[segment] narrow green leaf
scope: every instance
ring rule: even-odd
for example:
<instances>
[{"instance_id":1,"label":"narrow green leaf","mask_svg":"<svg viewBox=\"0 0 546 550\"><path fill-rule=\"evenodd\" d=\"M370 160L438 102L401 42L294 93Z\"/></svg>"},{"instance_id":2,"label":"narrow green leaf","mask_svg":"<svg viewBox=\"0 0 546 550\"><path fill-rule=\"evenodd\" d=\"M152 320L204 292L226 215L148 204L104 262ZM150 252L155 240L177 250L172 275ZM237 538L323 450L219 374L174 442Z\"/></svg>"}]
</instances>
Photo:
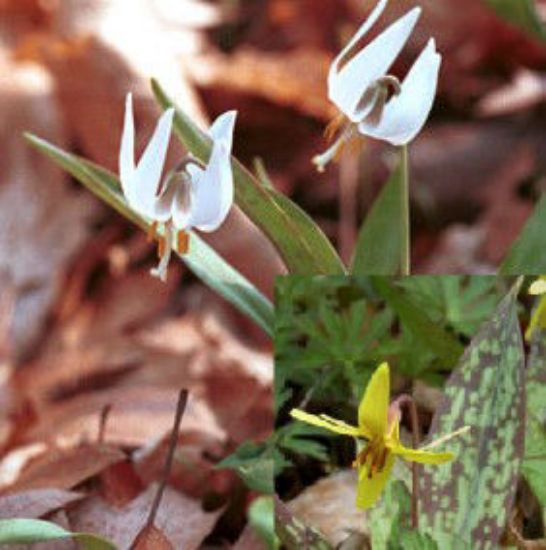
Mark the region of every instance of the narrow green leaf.
<instances>
[{"instance_id":1,"label":"narrow green leaf","mask_svg":"<svg viewBox=\"0 0 546 550\"><path fill-rule=\"evenodd\" d=\"M273 497L269 496L262 496L253 501L249 508L248 515L249 523L265 544L268 550L278 550L280 547L280 542L275 532L274 511L274 506Z\"/></svg>"},{"instance_id":2,"label":"narrow green leaf","mask_svg":"<svg viewBox=\"0 0 546 550\"><path fill-rule=\"evenodd\" d=\"M525 403L524 369L524 349L517 314L516 292L514 288L501 303L493 317L481 329L471 342L445 387L443 399L437 410L432 423L430 438L434 439L467 425L472 429L467 435L452 439L446 446L455 453L455 459L448 464L423 468L420 490L423 522L442 548L461 548L467 545L477 549L492 549L497 547L513 503L523 452Z\"/></svg>"},{"instance_id":3,"label":"narrow green leaf","mask_svg":"<svg viewBox=\"0 0 546 550\"><path fill-rule=\"evenodd\" d=\"M54 523L47 521L35 519L29 519L15 518L0 520L0 544L28 544L46 541L65 539L71 538L77 540L85 550L116 550L116 546L107 540L95 535L86 533L71 533L60 526Z\"/></svg>"},{"instance_id":4,"label":"narrow green leaf","mask_svg":"<svg viewBox=\"0 0 546 550\"><path fill-rule=\"evenodd\" d=\"M546 508L546 378L546 330L537 327L533 332L526 376L527 409L525 445L525 455L522 467L522 472L542 506Z\"/></svg>"},{"instance_id":5,"label":"narrow green leaf","mask_svg":"<svg viewBox=\"0 0 546 550\"><path fill-rule=\"evenodd\" d=\"M398 315L403 323L423 345L435 353L445 368L454 366L463 352L463 347L457 339L442 326L429 318L425 310L415 305L408 297L405 292L390 282L387 278L379 277L372 277L375 288L387 303Z\"/></svg>"},{"instance_id":6,"label":"narrow green leaf","mask_svg":"<svg viewBox=\"0 0 546 550\"><path fill-rule=\"evenodd\" d=\"M271 302L243 276L231 266L195 233L191 233L189 251L180 257L195 274L237 308L252 319L268 334L272 334L273 318L273 308ZM27 134L26 139L39 150L44 153L100 198L124 216L146 231L149 231L149 222L128 207L121 193L118 178L103 168L69 153L33 135Z\"/></svg>"},{"instance_id":7,"label":"narrow green leaf","mask_svg":"<svg viewBox=\"0 0 546 550\"><path fill-rule=\"evenodd\" d=\"M546 248L545 244L546 228L546 193L543 193L541 198L535 207L533 214L526 223L522 231L516 240L512 245L501 265L499 272L506 275L531 274L537 275L546 273Z\"/></svg>"},{"instance_id":8,"label":"narrow green leaf","mask_svg":"<svg viewBox=\"0 0 546 550\"><path fill-rule=\"evenodd\" d=\"M534 0L486 0L487 3L502 17L509 22L523 30L527 33L546 41L546 29L541 21L536 9L536 5Z\"/></svg>"},{"instance_id":9,"label":"narrow green leaf","mask_svg":"<svg viewBox=\"0 0 546 550\"><path fill-rule=\"evenodd\" d=\"M271 188L260 184L242 164L234 158L232 162L235 186L235 202L255 225L261 229L278 251L290 273L310 274L341 274L345 272L343 264L330 242L321 230L303 210L287 197ZM210 138L201 130L194 123L183 111L177 108L174 123L174 130L181 141L190 152L201 160L207 161L211 148ZM152 79L152 88L161 108L176 107L157 82Z\"/></svg>"},{"instance_id":10,"label":"narrow green leaf","mask_svg":"<svg viewBox=\"0 0 546 550\"><path fill-rule=\"evenodd\" d=\"M406 237L402 222L404 206L401 198L404 187L404 163L400 162L379 194L365 220L359 232L354 254L351 271L356 275L396 275L402 272L401 260Z\"/></svg>"}]
</instances>

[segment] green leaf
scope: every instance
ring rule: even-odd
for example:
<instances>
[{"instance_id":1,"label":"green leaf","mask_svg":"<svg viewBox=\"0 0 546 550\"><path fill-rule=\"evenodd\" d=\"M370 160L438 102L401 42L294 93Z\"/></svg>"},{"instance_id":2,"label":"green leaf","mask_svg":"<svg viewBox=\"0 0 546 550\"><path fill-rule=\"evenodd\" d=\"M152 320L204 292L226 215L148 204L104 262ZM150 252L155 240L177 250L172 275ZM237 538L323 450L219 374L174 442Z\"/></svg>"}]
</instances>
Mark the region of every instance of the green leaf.
<instances>
[{"instance_id":1,"label":"green leaf","mask_svg":"<svg viewBox=\"0 0 546 550\"><path fill-rule=\"evenodd\" d=\"M404 187L404 163L400 162L383 188L375 201L360 230L355 249L351 272L356 275L372 274L377 275L395 275L401 273L402 269L401 260L404 243L406 239L404 226L402 222L404 205L401 199Z\"/></svg>"},{"instance_id":2,"label":"green leaf","mask_svg":"<svg viewBox=\"0 0 546 550\"><path fill-rule=\"evenodd\" d=\"M516 287L501 302L494 315L481 329L471 342L445 386L443 398L433 419L430 438L442 436L464 426L471 427L470 433L450 440L445 446L455 453L455 459L447 464L424 468L421 480L421 502L423 522L442 548L460 548L462 544L470 544L472 548L496 549L514 500L523 451L525 403L524 368L524 349L517 314Z\"/></svg>"},{"instance_id":3,"label":"green leaf","mask_svg":"<svg viewBox=\"0 0 546 550\"><path fill-rule=\"evenodd\" d=\"M411 496L403 480L392 480L387 486L379 505L370 510L368 523L370 530L373 550L438 550L438 545L429 535L415 530L410 527Z\"/></svg>"},{"instance_id":4,"label":"green leaf","mask_svg":"<svg viewBox=\"0 0 546 550\"><path fill-rule=\"evenodd\" d=\"M502 17L509 22L525 31L525 32L546 41L546 30L536 10L536 5L534 0L486 0L487 3Z\"/></svg>"},{"instance_id":5,"label":"green leaf","mask_svg":"<svg viewBox=\"0 0 546 550\"><path fill-rule=\"evenodd\" d=\"M274 502L272 497L269 496L259 497L253 501L249 508L248 515L249 523L258 534L266 545L268 550L276 550L280 548L280 542L275 533L274 510Z\"/></svg>"},{"instance_id":6,"label":"green leaf","mask_svg":"<svg viewBox=\"0 0 546 550\"><path fill-rule=\"evenodd\" d=\"M531 347L526 374L527 409L525 445L525 455L522 467L522 472L542 506L546 508L546 378L546 330L537 327L533 332Z\"/></svg>"},{"instance_id":7,"label":"green leaf","mask_svg":"<svg viewBox=\"0 0 546 550\"><path fill-rule=\"evenodd\" d=\"M48 521L33 519L14 518L0 520L0 544L27 544L53 540L66 539L71 538L77 540L85 550L116 550L116 546L107 540L92 534L84 533L71 533L60 526L54 523Z\"/></svg>"},{"instance_id":8,"label":"green leaf","mask_svg":"<svg viewBox=\"0 0 546 550\"><path fill-rule=\"evenodd\" d=\"M195 234L191 232L189 252L179 256L197 276L255 322L268 334L272 334L273 318L273 307L270 301L244 277L231 266L204 241ZM26 134L26 139L39 150L44 153L100 198L124 216L146 231L150 228L149 222L130 209L121 193L118 179L111 173L103 168L69 153L33 135Z\"/></svg>"},{"instance_id":9,"label":"green leaf","mask_svg":"<svg viewBox=\"0 0 546 550\"><path fill-rule=\"evenodd\" d=\"M387 279L379 277L372 277L376 289L387 303L398 315L402 323L410 330L423 346L435 353L446 368L456 364L464 348L457 339L442 326L430 319L425 310L413 304L405 292L398 288Z\"/></svg>"},{"instance_id":10,"label":"green leaf","mask_svg":"<svg viewBox=\"0 0 546 550\"><path fill-rule=\"evenodd\" d=\"M235 187L235 202L254 224L262 230L279 253L289 271L293 273L310 274L341 274L345 272L344 265L331 244L322 231L304 211L287 197L267 186L260 184L242 164L233 158L232 163ZM177 109L174 121L174 131L186 148L199 159L206 162L211 150L210 138L201 130L194 123L183 111ZM153 92L163 109L175 106L162 89L157 81L152 80Z\"/></svg>"},{"instance_id":11,"label":"green leaf","mask_svg":"<svg viewBox=\"0 0 546 550\"><path fill-rule=\"evenodd\" d=\"M541 274L546 273L546 253L545 246L546 224L546 193L543 193L541 198L537 204L532 215L526 223L521 233L511 247L500 267L499 272L506 275L531 274Z\"/></svg>"},{"instance_id":12,"label":"green leaf","mask_svg":"<svg viewBox=\"0 0 546 550\"><path fill-rule=\"evenodd\" d=\"M265 443L255 443L248 441L241 444L234 453L224 459L216 465L216 468L229 468L235 470L240 476L249 488L258 492L266 494L273 494L274 490L274 459L273 448Z\"/></svg>"}]
</instances>

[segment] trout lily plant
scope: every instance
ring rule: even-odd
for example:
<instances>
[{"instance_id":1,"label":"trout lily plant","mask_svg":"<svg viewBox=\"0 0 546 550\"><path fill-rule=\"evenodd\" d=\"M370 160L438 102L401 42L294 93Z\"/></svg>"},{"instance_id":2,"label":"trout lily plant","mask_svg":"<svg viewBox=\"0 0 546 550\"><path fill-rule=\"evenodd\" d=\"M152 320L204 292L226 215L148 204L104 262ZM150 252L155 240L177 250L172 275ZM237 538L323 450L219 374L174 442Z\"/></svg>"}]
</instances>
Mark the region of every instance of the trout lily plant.
<instances>
[{"instance_id":1,"label":"trout lily plant","mask_svg":"<svg viewBox=\"0 0 546 550\"><path fill-rule=\"evenodd\" d=\"M174 246L180 254L187 252L189 244L188 232L194 228L206 232L214 231L223 223L232 205L234 192L231 165L232 138L236 115L235 111L226 112L217 118L208 131L213 144L209 160L206 165L188 155L161 181L161 177L169 143L174 113L174 108L167 109L160 118L151 139L137 165L134 159L134 147L135 135L133 114L132 95L128 93L126 100L124 123L119 156L119 170L122 189L129 206L142 216L152 220L153 237L159 225L163 225L163 234L158 237L159 243L158 252L160 259L159 264L151 273L165 282L171 253Z\"/></svg>"},{"instance_id":2,"label":"trout lily plant","mask_svg":"<svg viewBox=\"0 0 546 550\"><path fill-rule=\"evenodd\" d=\"M432 107L436 90L441 57L436 50L434 38L430 39L402 82L388 72L409 38L421 14L421 8L416 7L388 27L372 41L349 59L350 53L372 28L386 7L388 0L380 0L367 19L331 64L328 77L328 96L340 112L326 130L327 137L332 138L339 129L338 138L326 152L315 157L313 162L321 172L330 161L337 158L345 145L362 135L384 140L394 145L405 145L417 135L425 123Z\"/></svg>"},{"instance_id":3,"label":"trout lily plant","mask_svg":"<svg viewBox=\"0 0 546 550\"><path fill-rule=\"evenodd\" d=\"M383 363L377 369L372 376L361 400L358 410L358 426L353 426L323 414L317 416L294 408L290 414L294 418L312 425L324 428L339 434L356 437L358 452L352 467L358 468L358 480L356 506L366 510L374 505L388 482L396 457L407 461L425 464L441 464L452 460L455 456L449 452L433 452L425 448L415 449L405 447L400 441L399 432L400 414L399 407L389 407L390 385L389 364ZM433 442L429 447L436 446Z\"/></svg>"}]
</instances>

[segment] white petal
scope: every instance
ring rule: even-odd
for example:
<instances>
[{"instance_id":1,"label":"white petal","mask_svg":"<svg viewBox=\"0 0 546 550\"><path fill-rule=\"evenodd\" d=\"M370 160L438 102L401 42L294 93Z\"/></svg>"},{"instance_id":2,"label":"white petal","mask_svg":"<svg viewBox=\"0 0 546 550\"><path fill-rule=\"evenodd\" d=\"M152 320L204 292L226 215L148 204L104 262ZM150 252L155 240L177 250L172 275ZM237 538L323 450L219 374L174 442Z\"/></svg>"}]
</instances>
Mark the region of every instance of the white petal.
<instances>
[{"instance_id":1,"label":"white petal","mask_svg":"<svg viewBox=\"0 0 546 550\"><path fill-rule=\"evenodd\" d=\"M131 193L134 199L134 208L147 215L151 216L153 212L153 208L164 164L169 142L174 112L174 108L169 108L162 115L157 123L155 131L138 164L133 177Z\"/></svg>"},{"instance_id":2,"label":"white petal","mask_svg":"<svg viewBox=\"0 0 546 550\"><path fill-rule=\"evenodd\" d=\"M152 211L148 214L154 221L161 222L165 222L170 219L176 192L180 185L176 180L176 176L165 183L167 187L163 190L161 195L154 200Z\"/></svg>"},{"instance_id":3,"label":"white petal","mask_svg":"<svg viewBox=\"0 0 546 550\"><path fill-rule=\"evenodd\" d=\"M233 131L237 114L237 111L228 111L219 116L210 127L208 132L213 141L213 142L220 141L224 142L229 152L231 153L233 135Z\"/></svg>"},{"instance_id":4,"label":"white petal","mask_svg":"<svg viewBox=\"0 0 546 550\"><path fill-rule=\"evenodd\" d=\"M123 192L129 202L131 202L129 197L132 189L131 182L133 174L135 170L134 155L134 126L133 113L132 94L128 93L126 97L125 107L124 124L122 134L119 157L119 168L120 180Z\"/></svg>"},{"instance_id":5,"label":"white petal","mask_svg":"<svg viewBox=\"0 0 546 550\"><path fill-rule=\"evenodd\" d=\"M186 167L186 171L190 179L190 189L188 190L185 184L179 184L172 202L170 215L172 219L174 226L177 230L190 230L194 224L192 222L193 194L193 189L201 184L201 180L205 171L194 164L190 164Z\"/></svg>"},{"instance_id":6,"label":"white petal","mask_svg":"<svg viewBox=\"0 0 546 550\"><path fill-rule=\"evenodd\" d=\"M359 102L369 86L379 78L385 75L397 57L407 41L413 30L421 13L421 8L416 7L392 24L344 65L340 70L330 74L329 81L329 96L333 103L353 122L359 122L369 111L359 109ZM364 35L363 28L367 31L369 27L368 23L373 17L377 18L376 11L382 6L378 5L370 17L364 24L354 37L358 38ZM331 65L333 70L335 63L339 65L340 57ZM355 42L354 38L349 44Z\"/></svg>"},{"instance_id":7,"label":"white petal","mask_svg":"<svg viewBox=\"0 0 546 550\"><path fill-rule=\"evenodd\" d=\"M416 136L425 123L432 107L437 86L438 76L441 60L441 56L436 52L434 39L430 39L428 43L408 73L402 85L400 94L392 98L385 106L380 123L376 126L363 122L358 125L359 131L363 134L388 141L394 145L406 144Z\"/></svg>"},{"instance_id":8,"label":"white petal","mask_svg":"<svg viewBox=\"0 0 546 550\"><path fill-rule=\"evenodd\" d=\"M197 180L192 178L191 207L191 225L202 231L210 232L218 228L227 216L232 205L234 192L231 165L231 156L226 143L218 141L214 143L209 163L206 169Z\"/></svg>"}]
</instances>

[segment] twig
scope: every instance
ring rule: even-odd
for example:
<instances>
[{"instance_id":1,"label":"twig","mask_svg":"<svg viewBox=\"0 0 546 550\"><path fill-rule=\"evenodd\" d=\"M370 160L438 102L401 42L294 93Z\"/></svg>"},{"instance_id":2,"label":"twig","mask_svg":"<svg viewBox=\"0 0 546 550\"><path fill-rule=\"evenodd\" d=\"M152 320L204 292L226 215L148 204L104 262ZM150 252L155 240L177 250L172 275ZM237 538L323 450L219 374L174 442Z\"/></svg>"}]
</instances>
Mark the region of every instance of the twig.
<instances>
[{"instance_id":1,"label":"twig","mask_svg":"<svg viewBox=\"0 0 546 550\"><path fill-rule=\"evenodd\" d=\"M416 404L412 397L406 394L403 394L396 399L395 402L399 407L405 406L409 411L412 428L412 444L414 449L418 449L421 437L418 414ZM419 479L420 467L418 463L412 461L412 490L411 513L411 524L413 529L417 530L419 525L419 511L418 507L419 501Z\"/></svg>"},{"instance_id":2,"label":"twig","mask_svg":"<svg viewBox=\"0 0 546 550\"><path fill-rule=\"evenodd\" d=\"M154 526L155 519L167 482L171 470L178 438L178 434L181 421L187 403L188 395L188 390L182 389L179 394L174 423L172 431L161 480L156 494L150 510L146 525L149 526Z\"/></svg>"}]
</instances>

